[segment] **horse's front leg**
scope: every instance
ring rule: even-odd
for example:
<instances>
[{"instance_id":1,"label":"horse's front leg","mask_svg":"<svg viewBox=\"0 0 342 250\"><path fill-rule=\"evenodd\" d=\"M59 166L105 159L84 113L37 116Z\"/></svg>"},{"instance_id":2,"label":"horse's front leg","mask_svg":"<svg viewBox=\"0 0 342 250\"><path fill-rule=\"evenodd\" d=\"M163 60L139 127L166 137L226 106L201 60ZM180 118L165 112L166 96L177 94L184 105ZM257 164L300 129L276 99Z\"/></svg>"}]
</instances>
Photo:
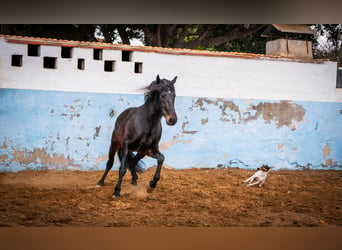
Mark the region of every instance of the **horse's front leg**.
<instances>
[{"instance_id":1,"label":"horse's front leg","mask_svg":"<svg viewBox=\"0 0 342 250\"><path fill-rule=\"evenodd\" d=\"M157 167L153 180L150 181L150 186L151 188L155 188L160 178L160 174L162 165L164 161L164 155L158 150L156 150L153 155L150 156L157 159Z\"/></svg>"}]
</instances>

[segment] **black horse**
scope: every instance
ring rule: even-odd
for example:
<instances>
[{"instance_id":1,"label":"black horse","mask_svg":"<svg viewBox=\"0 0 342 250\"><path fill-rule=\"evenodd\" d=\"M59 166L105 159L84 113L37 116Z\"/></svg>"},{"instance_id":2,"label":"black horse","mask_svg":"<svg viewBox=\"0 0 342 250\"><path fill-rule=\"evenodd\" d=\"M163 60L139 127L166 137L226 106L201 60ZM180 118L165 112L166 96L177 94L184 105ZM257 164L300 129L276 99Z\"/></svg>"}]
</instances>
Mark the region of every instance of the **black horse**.
<instances>
[{"instance_id":1,"label":"black horse","mask_svg":"<svg viewBox=\"0 0 342 250\"><path fill-rule=\"evenodd\" d=\"M113 132L109 152L109 158L107 162L105 171L102 177L96 185L100 187L104 185L104 181L108 173L113 165L115 152L117 152L121 163L119 170L119 178L114 190L113 196L120 196L121 184L123 178L128 168L131 172L132 176L132 185L137 185L137 181L138 177L137 172L143 171L138 161L147 155L153 158L157 159L157 168L153 180L150 181L150 187L155 188L160 177L161 168L164 161L164 156L159 150L159 142L162 134L161 117L165 117L167 125L175 125L177 121L177 116L174 107L175 95L176 97L174 85L177 76L171 81L164 79L160 79L158 75L155 81L145 88L145 102L142 106L138 107L129 108L123 111L117 118Z\"/></svg>"}]
</instances>

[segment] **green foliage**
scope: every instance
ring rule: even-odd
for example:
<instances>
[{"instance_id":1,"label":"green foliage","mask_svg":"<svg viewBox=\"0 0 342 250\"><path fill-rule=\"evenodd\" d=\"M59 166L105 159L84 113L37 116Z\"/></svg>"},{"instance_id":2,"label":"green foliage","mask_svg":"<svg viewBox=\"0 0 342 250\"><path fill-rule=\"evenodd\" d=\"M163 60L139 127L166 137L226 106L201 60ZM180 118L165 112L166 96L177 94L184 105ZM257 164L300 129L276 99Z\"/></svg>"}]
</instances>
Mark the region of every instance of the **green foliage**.
<instances>
[{"instance_id":1,"label":"green foliage","mask_svg":"<svg viewBox=\"0 0 342 250\"><path fill-rule=\"evenodd\" d=\"M260 36L263 30L260 30L254 33L253 33L247 37L240 39L235 39L225 43L213 47L208 49L216 51L222 51L239 52L250 53L261 54L265 54L266 44L266 38Z\"/></svg>"},{"instance_id":2,"label":"green foliage","mask_svg":"<svg viewBox=\"0 0 342 250\"><path fill-rule=\"evenodd\" d=\"M19 24L11 25L0 25L0 33L16 35L74 40L91 41L95 41L100 37L102 37L101 41L110 43L117 42L125 44L130 44L131 39L139 39L144 45L151 46L196 49L218 51L223 51L242 52L264 54L266 46L266 38L260 37L266 25L244 24L138 24L33 24ZM324 57L336 61L342 64L342 51L341 47L342 33L342 24L315 24L314 28L317 34L313 41L313 51L316 58ZM327 36L327 42L323 47L317 43L318 34Z\"/></svg>"},{"instance_id":3,"label":"green foliage","mask_svg":"<svg viewBox=\"0 0 342 250\"><path fill-rule=\"evenodd\" d=\"M328 58L329 60L336 61L342 66L342 24L315 24L314 28L317 34L317 36L313 43L313 52L316 58ZM323 44L318 43L318 36L323 36L326 38L326 42Z\"/></svg>"},{"instance_id":4,"label":"green foliage","mask_svg":"<svg viewBox=\"0 0 342 250\"><path fill-rule=\"evenodd\" d=\"M16 35L38 37L51 38L72 40L91 41L95 40L94 34L96 25L89 25L83 24L79 25L69 24L16 24L12 25L11 23L7 25L2 25L3 30L0 33L12 35Z\"/></svg>"}]
</instances>

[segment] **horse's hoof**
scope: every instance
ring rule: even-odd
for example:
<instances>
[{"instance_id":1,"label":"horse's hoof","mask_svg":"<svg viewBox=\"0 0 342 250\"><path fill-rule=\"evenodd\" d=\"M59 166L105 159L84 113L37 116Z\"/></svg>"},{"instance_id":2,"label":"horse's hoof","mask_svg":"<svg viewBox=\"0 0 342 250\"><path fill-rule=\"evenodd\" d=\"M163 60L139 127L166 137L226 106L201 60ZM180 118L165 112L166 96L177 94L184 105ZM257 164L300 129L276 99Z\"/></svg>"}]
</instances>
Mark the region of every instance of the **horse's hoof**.
<instances>
[{"instance_id":1,"label":"horse's hoof","mask_svg":"<svg viewBox=\"0 0 342 250\"><path fill-rule=\"evenodd\" d=\"M115 197L120 197L120 190L119 189L115 189L112 195L113 199L115 195Z\"/></svg>"},{"instance_id":2,"label":"horse's hoof","mask_svg":"<svg viewBox=\"0 0 342 250\"><path fill-rule=\"evenodd\" d=\"M156 187L156 183L154 181L150 181L150 186L151 188L155 188Z\"/></svg>"},{"instance_id":3,"label":"horse's hoof","mask_svg":"<svg viewBox=\"0 0 342 250\"><path fill-rule=\"evenodd\" d=\"M116 198L120 197L120 194L118 193L113 193L112 196L112 198Z\"/></svg>"},{"instance_id":4,"label":"horse's hoof","mask_svg":"<svg viewBox=\"0 0 342 250\"><path fill-rule=\"evenodd\" d=\"M104 186L104 182L99 181L96 186L98 188L100 188Z\"/></svg>"}]
</instances>

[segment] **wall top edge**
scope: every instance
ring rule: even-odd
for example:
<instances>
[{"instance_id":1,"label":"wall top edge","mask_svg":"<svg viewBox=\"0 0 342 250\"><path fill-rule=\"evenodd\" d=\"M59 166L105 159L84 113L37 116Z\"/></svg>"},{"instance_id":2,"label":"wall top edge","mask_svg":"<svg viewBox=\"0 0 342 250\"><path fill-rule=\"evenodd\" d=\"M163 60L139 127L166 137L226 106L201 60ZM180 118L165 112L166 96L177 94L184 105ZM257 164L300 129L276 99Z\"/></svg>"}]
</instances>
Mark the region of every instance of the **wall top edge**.
<instances>
[{"instance_id":1,"label":"wall top edge","mask_svg":"<svg viewBox=\"0 0 342 250\"><path fill-rule=\"evenodd\" d=\"M291 62L314 63L318 63L320 64L330 60L326 59L299 59L288 56L284 56L247 53L235 52L217 51L199 50L179 48L171 48L155 47L139 45L135 45L115 44L99 42L80 41L66 40L62 40L49 38L29 37L8 35L4 35L0 34L0 38L2 38L8 43L17 43L30 44L54 46L79 47L80 48L106 49L111 50L123 50L143 52L167 54L176 55L184 55L216 57L223 57L238 58L247 59L268 60L287 61Z\"/></svg>"}]
</instances>

